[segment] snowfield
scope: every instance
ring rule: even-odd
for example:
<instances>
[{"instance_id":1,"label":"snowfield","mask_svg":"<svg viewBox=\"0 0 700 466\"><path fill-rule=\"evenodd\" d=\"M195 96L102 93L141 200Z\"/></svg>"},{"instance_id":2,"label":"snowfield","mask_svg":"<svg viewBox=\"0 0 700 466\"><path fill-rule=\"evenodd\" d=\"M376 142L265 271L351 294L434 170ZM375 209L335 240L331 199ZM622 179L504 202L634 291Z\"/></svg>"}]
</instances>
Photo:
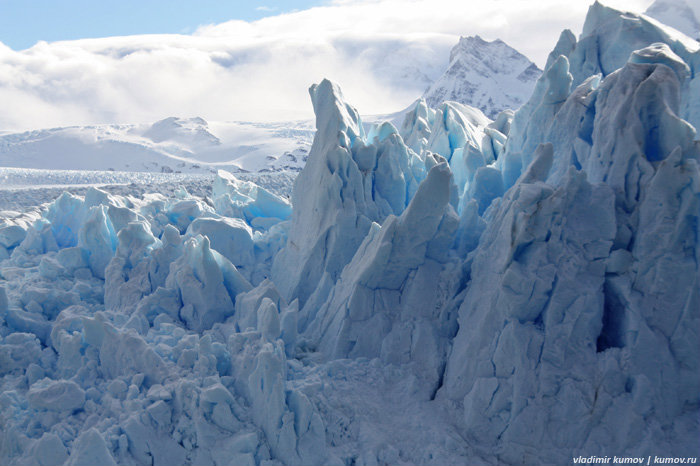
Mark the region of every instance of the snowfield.
<instances>
[{"instance_id":1,"label":"snowfield","mask_svg":"<svg viewBox=\"0 0 700 466\"><path fill-rule=\"evenodd\" d=\"M3 168L0 196L0 463L11 465L351 465L568 464L578 457L700 457L700 156L700 44L646 16L623 13L596 3L590 8L581 38L564 30L527 102L519 110L499 112L492 121L478 109L447 100L434 108L419 99L400 120L399 128L388 122L367 125L335 84L325 79L309 89L317 127L303 170L150 174L115 171L62 171ZM171 120L139 133L153 143L173 128L184 145L217 145L201 121Z\"/></svg>"},{"instance_id":2,"label":"snowfield","mask_svg":"<svg viewBox=\"0 0 700 466\"><path fill-rule=\"evenodd\" d=\"M199 117L186 119L172 117L147 125L110 125L58 128L17 133L0 134L0 157L5 167L63 170L67 169L177 173L214 173L219 169L240 172L299 170L303 167L313 138L312 122L251 123L241 122L208 122Z\"/></svg>"}]
</instances>

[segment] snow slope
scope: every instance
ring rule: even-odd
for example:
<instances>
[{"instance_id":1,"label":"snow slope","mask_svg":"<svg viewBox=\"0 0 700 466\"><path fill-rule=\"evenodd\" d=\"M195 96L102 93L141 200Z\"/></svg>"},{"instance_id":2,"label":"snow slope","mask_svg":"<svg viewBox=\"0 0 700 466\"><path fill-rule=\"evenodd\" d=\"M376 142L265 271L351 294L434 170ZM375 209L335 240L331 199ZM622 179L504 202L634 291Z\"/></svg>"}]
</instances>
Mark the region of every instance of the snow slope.
<instances>
[{"instance_id":1,"label":"snow slope","mask_svg":"<svg viewBox=\"0 0 700 466\"><path fill-rule=\"evenodd\" d=\"M149 125L106 125L49 129L0 135L0 164L7 167L46 169L103 170L158 172L215 173L219 168L236 172L300 170L304 163L314 134L308 122L271 123L267 124L238 122L211 124L200 118L183 119L171 117Z\"/></svg>"},{"instance_id":2,"label":"snow slope","mask_svg":"<svg viewBox=\"0 0 700 466\"><path fill-rule=\"evenodd\" d=\"M418 100L398 128L387 122L367 127L336 85L326 79L310 88L317 128L307 164L293 183L291 201L254 182L223 171L216 173L210 193L169 189L163 194L89 188L81 195L66 193L34 212L4 214L0 234L0 459L3 464L289 464L570 464L578 456L697 457L700 407L700 142L694 125L698 48L688 39L652 20L593 4L580 39L565 30L528 102L515 113L502 112L494 122L474 108L450 101L433 108ZM173 178L172 189L186 181Z\"/></svg>"},{"instance_id":3,"label":"snow slope","mask_svg":"<svg viewBox=\"0 0 700 466\"><path fill-rule=\"evenodd\" d=\"M645 10L645 15L652 17L667 25L675 28L693 39L700 40L700 23L697 18L696 14L684 0L657 0ZM696 10L700 10L699 6Z\"/></svg>"},{"instance_id":4,"label":"snow slope","mask_svg":"<svg viewBox=\"0 0 700 466\"><path fill-rule=\"evenodd\" d=\"M502 110L519 108L530 95L542 71L526 57L499 39L489 42L478 36L460 38L459 43L451 49L448 69L424 92L423 97L430 107L436 107L444 101L454 101L479 108L489 117L494 118Z\"/></svg>"}]
</instances>

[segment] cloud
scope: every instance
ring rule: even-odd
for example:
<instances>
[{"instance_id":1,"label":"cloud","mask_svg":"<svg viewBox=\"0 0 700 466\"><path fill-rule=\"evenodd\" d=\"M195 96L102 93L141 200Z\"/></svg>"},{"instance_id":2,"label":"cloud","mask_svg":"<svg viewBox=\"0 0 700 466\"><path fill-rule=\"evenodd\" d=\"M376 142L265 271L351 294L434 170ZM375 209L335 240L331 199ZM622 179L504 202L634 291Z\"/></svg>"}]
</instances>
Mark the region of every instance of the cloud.
<instances>
[{"instance_id":1,"label":"cloud","mask_svg":"<svg viewBox=\"0 0 700 466\"><path fill-rule=\"evenodd\" d=\"M502 38L542 66L562 29L569 28L579 33L588 7L594 0L567 2L559 0L542 0L535 2L523 0L334 0L332 4L287 14L268 17L243 26L238 20L215 25L200 27L196 34L207 36L225 36L244 40L251 37L304 37L309 38L344 33L371 35L387 33L402 34L429 34L438 33L456 36L478 34L490 39ZM652 0L605 0L605 4L619 9L640 12L644 11Z\"/></svg>"},{"instance_id":2,"label":"cloud","mask_svg":"<svg viewBox=\"0 0 700 466\"><path fill-rule=\"evenodd\" d=\"M313 118L307 88L325 77L339 82L348 100L364 114L393 112L406 106L446 68L450 49L461 35L478 34L487 39L501 38L541 65L565 26L579 32L588 5L584 2L505 0L369 0L359 1L337 0L326 6L268 17L253 22L235 21L201 27L191 35L147 35L46 43L42 42L19 53L0 44L0 99L7 111L0 112L0 130L99 123L151 122L169 116L201 116L210 120L268 121ZM644 11L649 0L627 0L627 10Z\"/></svg>"}]
</instances>

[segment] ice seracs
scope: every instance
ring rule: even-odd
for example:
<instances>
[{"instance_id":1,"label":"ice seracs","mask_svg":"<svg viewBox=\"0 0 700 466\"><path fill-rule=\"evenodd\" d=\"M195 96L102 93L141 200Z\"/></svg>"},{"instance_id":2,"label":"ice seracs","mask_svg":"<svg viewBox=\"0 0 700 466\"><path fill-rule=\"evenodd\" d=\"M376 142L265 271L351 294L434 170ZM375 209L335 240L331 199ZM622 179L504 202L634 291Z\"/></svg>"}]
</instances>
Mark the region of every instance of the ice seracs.
<instances>
[{"instance_id":1,"label":"ice seracs","mask_svg":"<svg viewBox=\"0 0 700 466\"><path fill-rule=\"evenodd\" d=\"M401 214L423 174L420 166L422 161L417 154L406 147L396 129L390 124L384 125L366 137L358 112L344 102L339 89L329 81L325 80L309 89L317 117L317 132L306 167L295 181L291 204L298 206L292 214L287 245L274 260L273 279L287 301L298 299L302 308L317 288L333 284L366 235L373 221L380 221L390 214Z\"/></svg>"},{"instance_id":2,"label":"ice seracs","mask_svg":"<svg viewBox=\"0 0 700 466\"><path fill-rule=\"evenodd\" d=\"M607 446L651 453L659 444L694 451L684 439L698 428L687 427L697 402L697 377L686 371L697 364L697 355L690 357L687 327L698 324L697 229L688 225L698 219L698 162L700 155L695 128L681 118L687 99L687 64L665 43L653 43L629 54L626 66L604 75L587 78L569 94L570 82L585 78L583 65L569 73L569 60L562 55L551 63L532 98L540 102L524 107L516 114L505 157L525 147L518 164L524 172L502 198L486 211L487 227L470 263L472 280L460 310L460 329L454 341L440 394L463 403L465 427L482 441L499 437L503 461L516 463L536 461L542 442L552 446L548 457L556 462L590 450ZM608 25L637 20L594 4L584 29L584 35L602 21ZM619 419L643 419L644 429ZM529 132L516 126L527 118ZM549 140L553 146L533 146ZM648 40L655 40L661 32L655 31ZM680 50L689 57L698 51ZM579 57L576 44L571 61ZM673 277L685 277L672 285Z\"/></svg>"},{"instance_id":3,"label":"ice seracs","mask_svg":"<svg viewBox=\"0 0 700 466\"><path fill-rule=\"evenodd\" d=\"M415 371L434 389L445 351L445 328L449 326L449 322L434 303L439 302L445 292L437 280L444 272L445 263L451 258L445 251L450 245L459 220L450 201L450 191L454 186L447 164L444 160L431 168L403 215L397 217L390 215L381 226L375 224L343 272L328 299L310 321L309 327L303 336L319 342L319 349L331 358L362 357L379 357L387 363L401 364L413 362L419 366Z\"/></svg>"},{"instance_id":4,"label":"ice seracs","mask_svg":"<svg viewBox=\"0 0 700 466\"><path fill-rule=\"evenodd\" d=\"M225 219L206 203L188 212L196 215L184 235L171 206L190 199L186 193L168 201L157 196L144 199L124 198L93 189L84 197L65 195L49 208L43 220L30 227L24 238L42 238L41 251L24 240L11 251L17 264L35 264L29 281L14 284L0 311L2 322L0 352L2 375L22 384L21 393L4 389L0 397L4 414L24 410L21 417L3 418L3 425L15 426L17 434L3 440L2 455L23 463L53 464L51 457L67 464L153 462L157 464L228 464L232 457L241 464L257 464L272 456L290 464L323 464L326 459L323 423L303 394L286 388L286 361L286 342L295 342L289 316L294 314L284 303L267 300L253 310L261 317L236 338L235 324L220 325L240 308L235 297L251 292L251 285L229 260L212 248L208 233L231 259L248 265L269 258L255 255L256 248L267 248L268 227L250 226L270 205L271 193L247 184L249 202L261 208L247 219ZM233 228L235 244L224 242ZM261 389L263 379L275 390ZM121 225L116 234L110 225ZM285 420L281 429L275 420ZM38 424L25 424L33 418Z\"/></svg>"}]
</instances>

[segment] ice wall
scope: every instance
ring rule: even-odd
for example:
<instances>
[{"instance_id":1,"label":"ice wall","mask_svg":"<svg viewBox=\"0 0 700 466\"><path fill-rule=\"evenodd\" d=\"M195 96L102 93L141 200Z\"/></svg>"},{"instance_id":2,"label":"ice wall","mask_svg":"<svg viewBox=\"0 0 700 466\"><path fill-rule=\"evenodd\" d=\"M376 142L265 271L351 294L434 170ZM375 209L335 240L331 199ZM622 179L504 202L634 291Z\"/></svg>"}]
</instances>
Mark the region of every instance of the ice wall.
<instances>
[{"instance_id":1,"label":"ice wall","mask_svg":"<svg viewBox=\"0 0 700 466\"><path fill-rule=\"evenodd\" d=\"M697 346L700 317L697 221L700 213L699 170L700 148L694 128L681 118L688 66L667 45L657 43L632 53L627 64L603 78L588 79L563 100L538 135L530 122L529 139L554 142L536 148L524 172L502 198L494 202L485 215L487 227L471 260L471 281L459 311L460 329L454 341L439 395L463 403L465 430L478 441L495 446L505 463L538 462L545 444L551 463L567 462L574 455L611 450L639 455L656 454L663 450L695 454L699 384ZM569 88L568 60L561 55L544 74L547 90L538 109L543 109L551 94ZM588 16L597 21L598 4Z\"/></svg>"},{"instance_id":2,"label":"ice wall","mask_svg":"<svg viewBox=\"0 0 700 466\"><path fill-rule=\"evenodd\" d=\"M326 299L330 289L338 280L343 269L351 260L370 229L372 222L382 223L389 215L401 215L415 194L435 157L426 158L427 151L437 152L449 160L470 141L475 146L481 145L481 131L477 125L489 122L478 110L468 111L462 105L446 103L436 114L419 102L413 127L406 129L405 137L417 148L426 146L420 155L406 145L398 131L389 122L376 126L366 136L356 110L345 102L339 89L327 80L311 87L310 92L317 118L317 134L306 166L295 182L292 200L295 207L289 226L289 238L286 246L275 259L271 277L284 298L290 302L297 298L302 312L300 325L303 330ZM457 190L451 193L451 202L457 207Z\"/></svg>"}]
</instances>

